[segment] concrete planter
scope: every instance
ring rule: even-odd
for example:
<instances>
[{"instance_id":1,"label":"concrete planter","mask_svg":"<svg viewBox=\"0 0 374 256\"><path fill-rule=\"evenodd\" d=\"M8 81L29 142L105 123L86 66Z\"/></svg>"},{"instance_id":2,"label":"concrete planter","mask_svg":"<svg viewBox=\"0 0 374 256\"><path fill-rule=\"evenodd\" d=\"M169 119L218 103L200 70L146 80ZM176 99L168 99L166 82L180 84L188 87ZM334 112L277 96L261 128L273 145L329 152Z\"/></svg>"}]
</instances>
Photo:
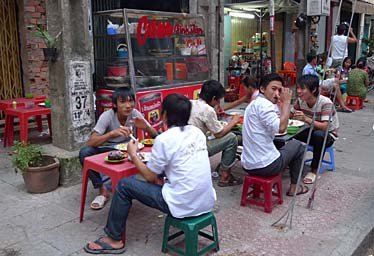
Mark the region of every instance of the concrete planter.
<instances>
[{"instance_id":1,"label":"concrete planter","mask_svg":"<svg viewBox=\"0 0 374 256\"><path fill-rule=\"evenodd\" d=\"M33 193L44 193L49 192L57 188L59 183L59 170L60 164L58 159L51 156L43 155L42 166L38 167L31 167L27 168L25 173L23 174L23 178L28 192Z\"/></svg>"}]
</instances>

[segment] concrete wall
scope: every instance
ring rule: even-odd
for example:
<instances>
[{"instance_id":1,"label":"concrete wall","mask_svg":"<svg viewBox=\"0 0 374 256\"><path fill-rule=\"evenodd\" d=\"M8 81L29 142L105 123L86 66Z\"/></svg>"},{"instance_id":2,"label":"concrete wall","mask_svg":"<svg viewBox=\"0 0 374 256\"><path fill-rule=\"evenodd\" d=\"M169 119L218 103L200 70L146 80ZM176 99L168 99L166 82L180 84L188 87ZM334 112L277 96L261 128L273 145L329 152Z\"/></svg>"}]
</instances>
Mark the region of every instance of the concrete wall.
<instances>
[{"instance_id":1,"label":"concrete wall","mask_svg":"<svg viewBox=\"0 0 374 256\"><path fill-rule=\"evenodd\" d=\"M218 80L222 83L224 83L224 54L223 50L224 42L224 23L223 4L223 0L214 0L210 1L206 0L190 0L190 14L200 14L204 15L206 23L206 32L209 50L209 54L211 66L211 78Z\"/></svg>"},{"instance_id":2,"label":"concrete wall","mask_svg":"<svg viewBox=\"0 0 374 256\"><path fill-rule=\"evenodd\" d=\"M53 145L69 151L80 149L86 142L94 124L94 113L93 108L91 67L90 63L93 57L93 50L92 43L89 32L89 22L88 11L90 7L87 0L47 0L46 3L48 29L51 33L56 34L62 31L62 36L57 46L59 55L56 61L49 63L50 73L50 81L52 112Z\"/></svg>"}]
</instances>

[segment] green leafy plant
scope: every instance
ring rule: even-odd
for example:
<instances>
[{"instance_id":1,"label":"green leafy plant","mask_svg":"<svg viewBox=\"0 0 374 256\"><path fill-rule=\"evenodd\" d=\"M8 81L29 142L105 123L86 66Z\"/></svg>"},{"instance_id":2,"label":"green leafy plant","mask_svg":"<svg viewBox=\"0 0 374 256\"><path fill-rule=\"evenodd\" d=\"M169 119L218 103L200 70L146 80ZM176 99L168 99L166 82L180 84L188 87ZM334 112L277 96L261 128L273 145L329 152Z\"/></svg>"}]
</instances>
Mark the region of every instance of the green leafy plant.
<instances>
[{"instance_id":1,"label":"green leafy plant","mask_svg":"<svg viewBox=\"0 0 374 256\"><path fill-rule=\"evenodd\" d=\"M43 150L41 146L40 145L32 144L28 144L24 142L20 142L16 141L13 147L12 162L12 166L16 168L16 172L17 172L17 168L24 174L29 166L30 167L40 166L43 156Z\"/></svg>"},{"instance_id":2,"label":"green leafy plant","mask_svg":"<svg viewBox=\"0 0 374 256\"><path fill-rule=\"evenodd\" d=\"M369 58L374 52L374 38L362 38L362 42L366 44L367 44L368 48L368 51L367 54Z\"/></svg>"},{"instance_id":3,"label":"green leafy plant","mask_svg":"<svg viewBox=\"0 0 374 256\"><path fill-rule=\"evenodd\" d=\"M56 36L52 36L47 30L45 30L41 24L40 24L36 26L36 31L32 33L35 35L43 39L45 43L48 48L56 48L56 44L58 40L61 35L61 32L59 32Z\"/></svg>"}]
</instances>

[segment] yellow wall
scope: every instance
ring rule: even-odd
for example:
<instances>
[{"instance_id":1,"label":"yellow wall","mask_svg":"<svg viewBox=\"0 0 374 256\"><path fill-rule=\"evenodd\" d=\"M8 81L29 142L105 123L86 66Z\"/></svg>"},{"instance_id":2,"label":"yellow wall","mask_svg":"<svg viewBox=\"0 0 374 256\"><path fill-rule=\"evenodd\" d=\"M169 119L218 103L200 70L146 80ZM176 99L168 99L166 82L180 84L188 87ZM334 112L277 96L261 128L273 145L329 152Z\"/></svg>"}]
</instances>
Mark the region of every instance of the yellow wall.
<instances>
[{"instance_id":1,"label":"yellow wall","mask_svg":"<svg viewBox=\"0 0 374 256\"><path fill-rule=\"evenodd\" d=\"M248 40L251 40L251 38L256 32L259 33L260 31L259 19L247 19L241 18L231 17L231 46L232 52L236 51L237 41L242 40L244 45ZM283 44L283 15L276 16L275 29L275 41L276 51L275 55L276 61L276 71L280 70L281 68L283 56L282 54ZM270 57L270 29L269 20L268 16L265 16L262 21L262 27L263 31L268 33L268 54Z\"/></svg>"}]
</instances>

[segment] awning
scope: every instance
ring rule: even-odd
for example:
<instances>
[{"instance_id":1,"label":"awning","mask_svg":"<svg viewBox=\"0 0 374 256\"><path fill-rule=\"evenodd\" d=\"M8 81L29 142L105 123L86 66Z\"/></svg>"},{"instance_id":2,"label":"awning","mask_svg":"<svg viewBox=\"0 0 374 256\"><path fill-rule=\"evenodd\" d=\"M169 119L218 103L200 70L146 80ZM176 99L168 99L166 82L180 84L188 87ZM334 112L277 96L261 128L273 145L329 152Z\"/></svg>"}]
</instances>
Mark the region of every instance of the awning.
<instances>
[{"instance_id":1,"label":"awning","mask_svg":"<svg viewBox=\"0 0 374 256\"><path fill-rule=\"evenodd\" d=\"M241 10L243 11L251 9L251 10L256 9L260 10L261 9L265 9L267 10L269 6L269 1L266 1L257 0L253 1L249 1L240 3L235 3L225 4L224 7L229 8L235 10ZM274 0L274 4L275 12L281 13L279 12L297 13L299 10L299 5L300 4L295 1L291 0Z\"/></svg>"},{"instance_id":2,"label":"awning","mask_svg":"<svg viewBox=\"0 0 374 256\"><path fill-rule=\"evenodd\" d=\"M373 15L374 13L374 1L357 1L355 11L355 13L364 13L369 15ZM350 1L353 2L355 1Z\"/></svg>"}]
</instances>

